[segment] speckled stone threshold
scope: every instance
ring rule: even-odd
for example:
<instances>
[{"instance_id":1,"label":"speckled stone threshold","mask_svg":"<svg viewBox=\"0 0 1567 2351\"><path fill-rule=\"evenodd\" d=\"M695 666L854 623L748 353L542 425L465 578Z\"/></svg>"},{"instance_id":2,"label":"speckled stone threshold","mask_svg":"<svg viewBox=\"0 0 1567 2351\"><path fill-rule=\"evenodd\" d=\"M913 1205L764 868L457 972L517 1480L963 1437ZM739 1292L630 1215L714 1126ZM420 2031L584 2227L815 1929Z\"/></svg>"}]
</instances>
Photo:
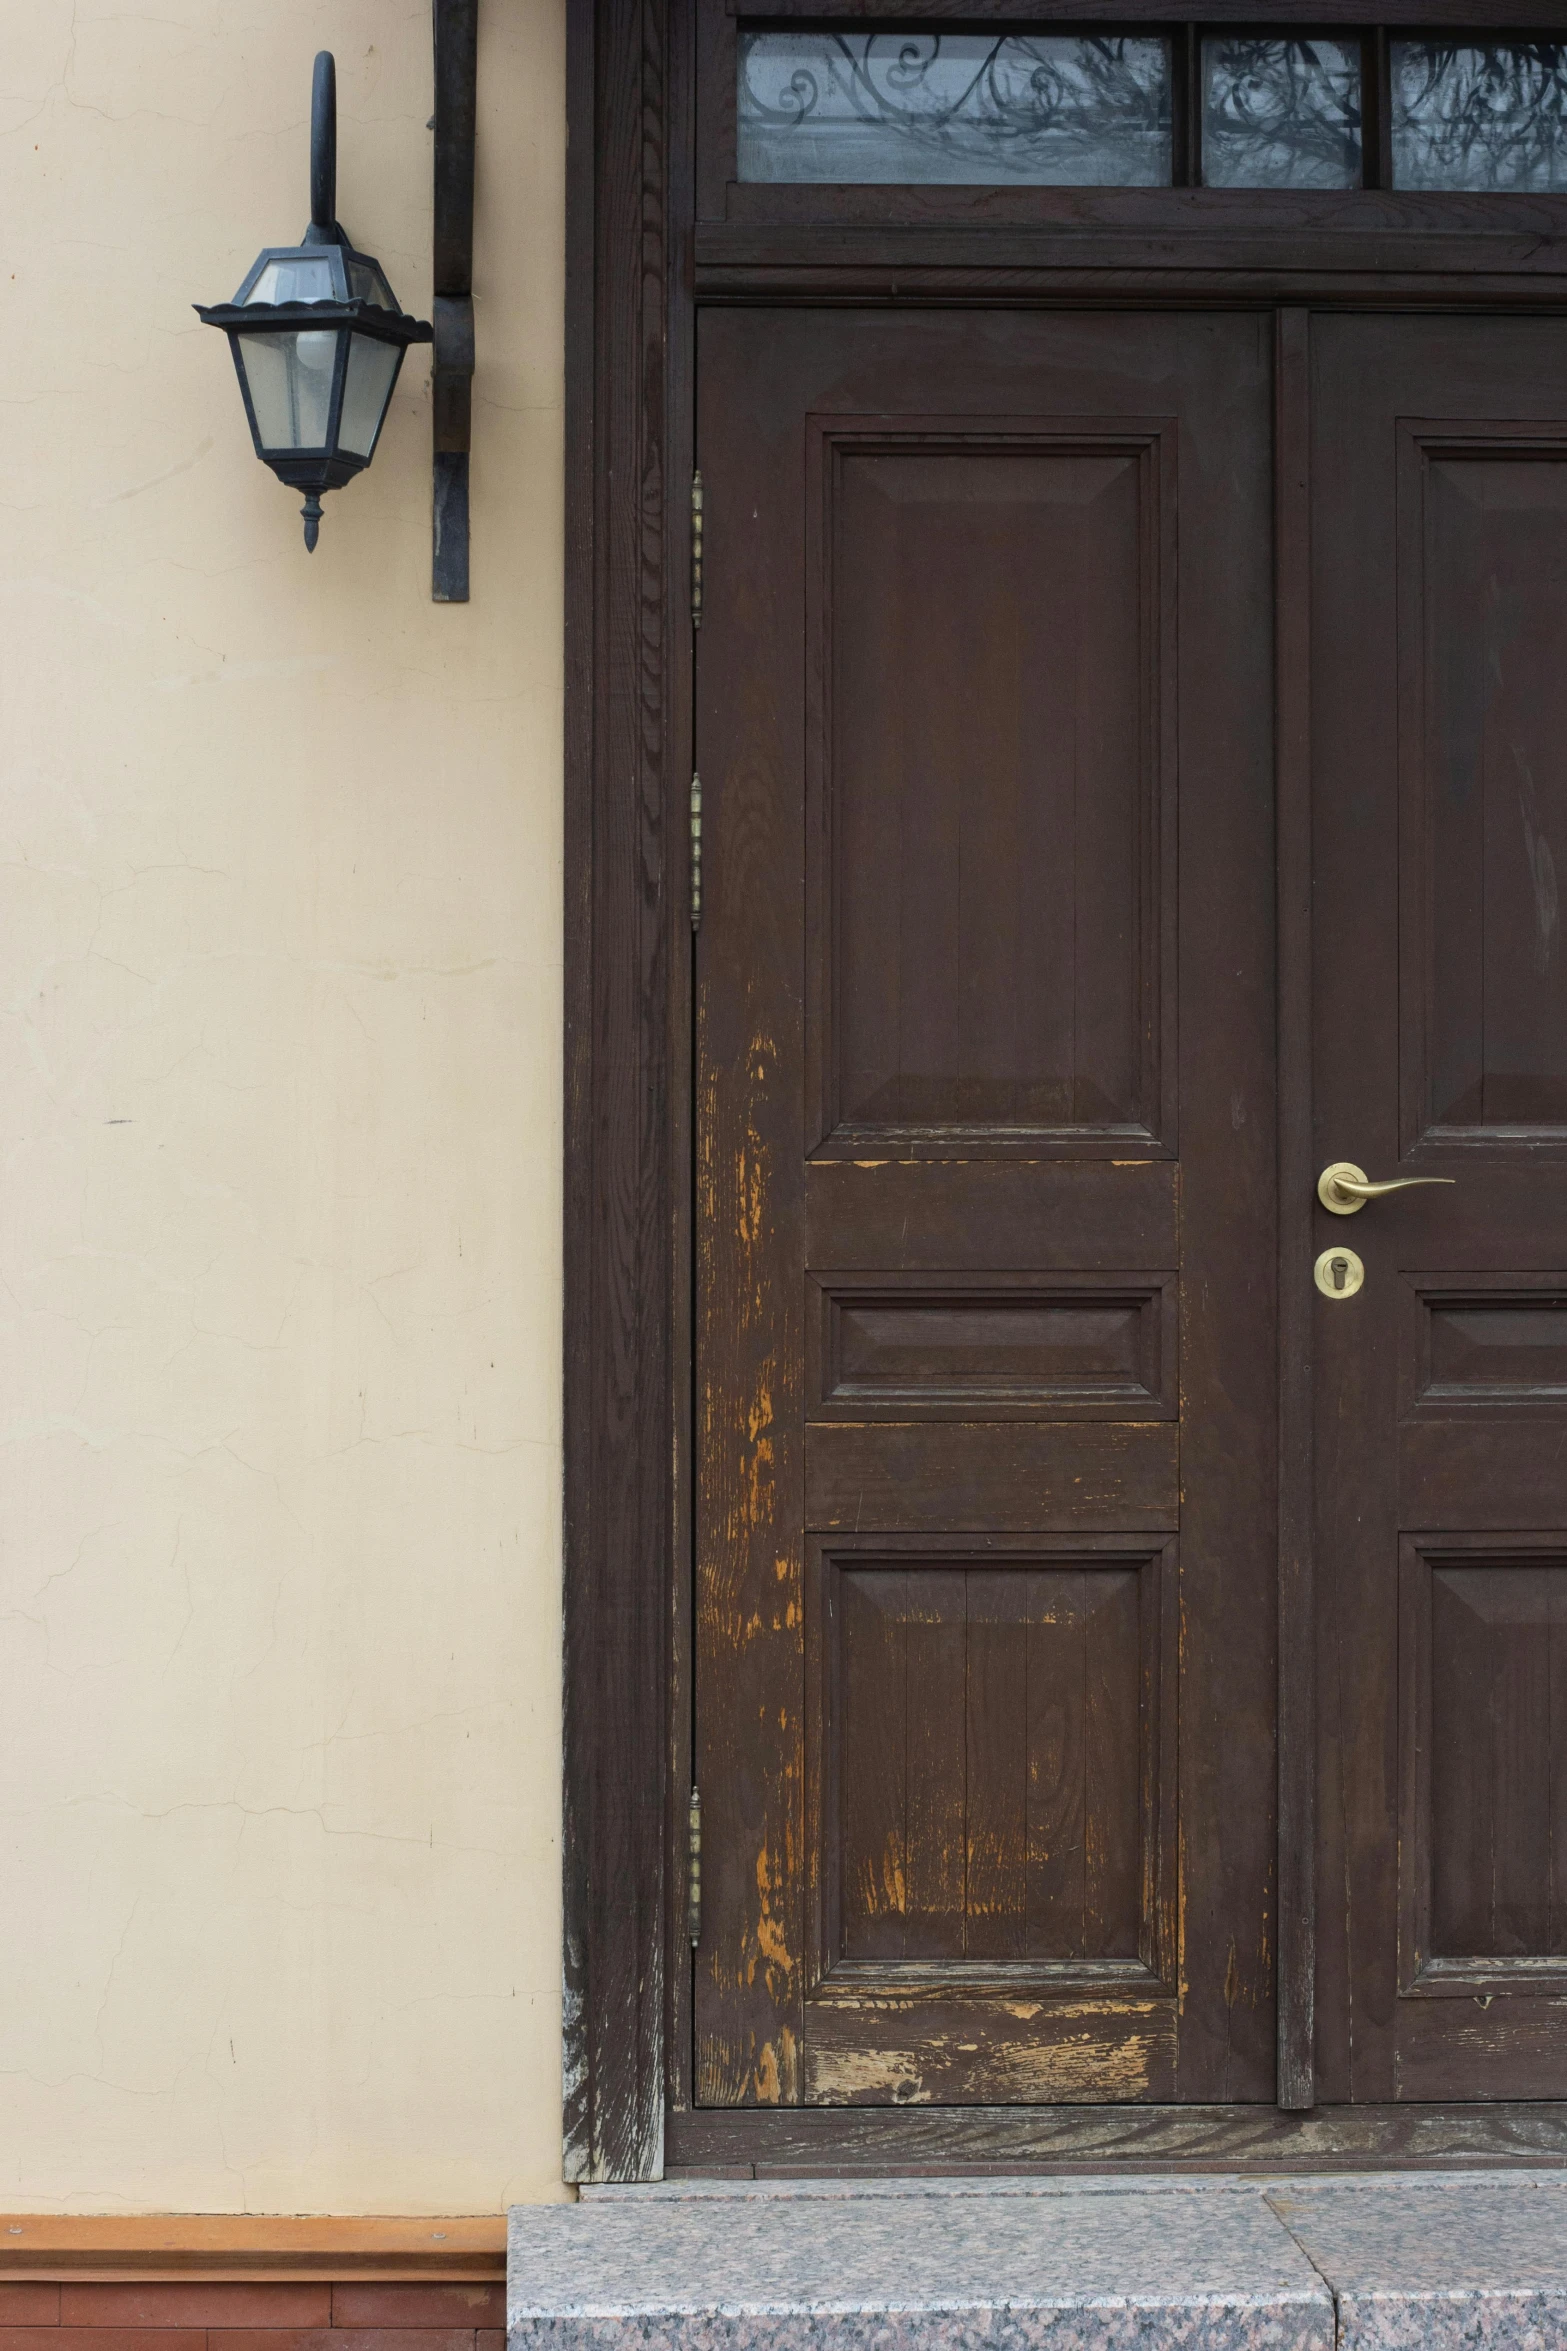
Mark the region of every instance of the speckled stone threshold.
<instances>
[{"instance_id":1,"label":"speckled stone threshold","mask_svg":"<svg viewBox=\"0 0 1567 2351\"><path fill-rule=\"evenodd\" d=\"M507 2351L1135 2351L1546 2351L1567 2351L1567 2171L1363 2176L1275 2182L1213 2178L718 2182L586 2191L577 2205L515 2208L510 2215Z\"/></svg>"}]
</instances>

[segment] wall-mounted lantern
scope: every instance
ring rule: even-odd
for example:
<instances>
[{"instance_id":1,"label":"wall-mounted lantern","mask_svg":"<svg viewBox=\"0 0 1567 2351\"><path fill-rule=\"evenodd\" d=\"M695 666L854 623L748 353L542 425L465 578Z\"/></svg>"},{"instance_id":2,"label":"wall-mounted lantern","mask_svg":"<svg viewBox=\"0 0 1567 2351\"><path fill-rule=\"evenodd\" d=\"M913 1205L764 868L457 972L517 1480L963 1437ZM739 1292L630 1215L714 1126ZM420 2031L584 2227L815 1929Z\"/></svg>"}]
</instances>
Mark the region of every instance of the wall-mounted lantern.
<instances>
[{"instance_id":1,"label":"wall-mounted lantern","mask_svg":"<svg viewBox=\"0 0 1567 2351\"><path fill-rule=\"evenodd\" d=\"M228 333L257 456L286 484L307 493L302 510L306 547L315 549L324 492L342 486L370 464L407 346L432 341L432 325L402 313L379 262L353 249L335 217L336 141L335 64L330 52L315 59L311 131L311 223L298 247L264 249L229 303L196 307L202 320Z\"/></svg>"}]
</instances>

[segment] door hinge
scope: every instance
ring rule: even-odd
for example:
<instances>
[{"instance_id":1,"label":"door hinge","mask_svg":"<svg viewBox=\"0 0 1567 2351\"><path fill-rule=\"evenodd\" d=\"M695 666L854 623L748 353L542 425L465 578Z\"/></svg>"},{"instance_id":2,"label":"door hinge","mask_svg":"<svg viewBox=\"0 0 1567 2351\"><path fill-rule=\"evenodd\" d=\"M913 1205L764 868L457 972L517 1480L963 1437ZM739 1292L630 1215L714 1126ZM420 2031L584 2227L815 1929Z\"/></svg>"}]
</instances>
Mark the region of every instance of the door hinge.
<instances>
[{"instance_id":1,"label":"door hinge","mask_svg":"<svg viewBox=\"0 0 1567 2351\"><path fill-rule=\"evenodd\" d=\"M703 601L703 485L700 470L693 474L691 489L691 617L693 630L701 627Z\"/></svg>"},{"instance_id":2,"label":"door hinge","mask_svg":"<svg viewBox=\"0 0 1567 2351\"><path fill-rule=\"evenodd\" d=\"M688 1823L687 1923L689 1942L694 1950L701 1940L701 1842L702 1838L701 1801L699 1790L693 1786L690 1797Z\"/></svg>"},{"instance_id":3,"label":"door hinge","mask_svg":"<svg viewBox=\"0 0 1567 2351\"><path fill-rule=\"evenodd\" d=\"M699 774L693 773L690 792L690 921L693 935L700 929L702 909L702 792Z\"/></svg>"}]
</instances>

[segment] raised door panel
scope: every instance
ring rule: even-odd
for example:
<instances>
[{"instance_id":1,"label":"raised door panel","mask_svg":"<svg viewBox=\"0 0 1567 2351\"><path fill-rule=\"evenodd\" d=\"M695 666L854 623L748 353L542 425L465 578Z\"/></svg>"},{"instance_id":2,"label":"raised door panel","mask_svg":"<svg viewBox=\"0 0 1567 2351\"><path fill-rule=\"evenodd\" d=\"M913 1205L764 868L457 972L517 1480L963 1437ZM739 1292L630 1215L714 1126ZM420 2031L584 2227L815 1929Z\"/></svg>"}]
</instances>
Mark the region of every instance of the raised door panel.
<instances>
[{"instance_id":1,"label":"raised door panel","mask_svg":"<svg viewBox=\"0 0 1567 2351\"><path fill-rule=\"evenodd\" d=\"M1177 1284L1170 1273L1128 1273L1116 1283L1096 1274L939 1272L935 1270L812 1278L814 1311L808 1315L808 1408L813 1419L896 1420L912 1407L923 1417L966 1421L1089 1418L1121 1422L1176 1419Z\"/></svg>"},{"instance_id":2,"label":"raised door panel","mask_svg":"<svg viewBox=\"0 0 1567 2351\"><path fill-rule=\"evenodd\" d=\"M807 2013L806 2100L815 2103L1045 2097L1069 2102L1118 2096L1141 2052L1140 2088L1174 2081L1176 1560L1173 1541L1138 1547L1101 1538L1070 1548L1018 1537L1003 1542L827 1538L816 1552L808 1833L821 1858L816 1983Z\"/></svg>"},{"instance_id":3,"label":"raised door panel","mask_svg":"<svg viewBox=\"0 0 1567 2351\"><path fill-rule=\"evenodd\" d=\"M1399 569L1405 822L1404 893L1413 949L1404 966L1405 1147L1515 1140L1567 1150L1567 955L1563 943L1561 890L1567 878L1567 668L1560 619L1567 602L1567 437L1544 423L1422 424L1401 424Z\"/></svg>"},{"instance_id":4,"label":"raised door panel","mask_svg":"<svg viewBox=\"0 0 1567 2351\"><path fill-rule=\"evenodd\" d=\"M1170 731L1169 586L1174 490L1170 434L935 420L918 428L818 419L810 440L812 537L807 573L818 818L812 829L824 1148L862 1155L870 1148L968 1151L1004 1142L1036 1151L1050 1138L1153 1138L1160 1130L1160 902L1174 897L1159 860L1160 765Z\"/></svg>"},{"instance_id":5,"label":"raised door panel","mask_svg":"<svg viewBox=\"0 0 1567 2351\"><path fill-rule=\"evenodd\" d=\"M888 1962L1031 1964L1146 1982L1159 1966L1159 1710L1173 1711L1173 1688L1163 1636L1164 1601L1175 1591L1173 1546L1061 1549L932 1543L896 1547L873 1541L821 1547L822 1668L813 1715L821 1754L822 1851L833 1858L823 1886L822 1981Z\"/></svg>"},{"instance_id":6,"label":"raised door panel","mask_svg":"<svg viewBox=\"0 0 1567 2351\"><path fill-rule=\"evenodd\" d=\"M1414 1320L1408 1335L1409 1376L1406 1411L1440 1421L1495 1414L1567 1412L1567 1280L1524 1274L1454 1272L1444 1276L1412 1277L1408 1285Z\"/></svg>"},{"instance_id":7,"label":"raised door panel","mask_svg":"<svg viewBox=\"0 0 1567 2351\"><path fill-rule=\"evenodd\" d=\"M1561 2094L1567 1948L1567 1540L1500 1535L1406 1537L1402 1547L1399 1911L1400 2075L1406 2097L1445 2096L1459 2083L1471 2098Z\"/></svg>"},{"instance_id":8,"label":"raised door panel","mask_svg":"<svg viewBox=\"0 0 1567 2351\"><path fill-rule=\"evenodd\" d=\"M1480 1271L1469 1264L1404 1272L1399 1357L1398 1491L1403 1526L1473 1531L1567 1526L1567 1276L1505 1262ZM1540 1217L1508 1214L1513 1198L1525 1189L1543 1189L1527 1170L1503 1171L1454 1189L1452 1203L1453 1243L1454 1255L1472 1251L1476 1211L1459 1212L1459 1189L1476 1192L1491 1216L1490 1247L1506 1261L1567 1256L1562 1215L1543 1186L1547 1231L1539 1232Z\"/></svg>"},{"instance_id":9,"label":"raised door panel","mask_svg":"<svg viewBox=\"0 0 1567 2351\"><path fill-rule=\"evenodd\" d=\"M1405 1539L1402 1641L1405 1661L1404 1830L1401 1979L1405 1989L1484 1997L1500 1990L1567 1991L1567 1548L1476 1535L1464 1540Z\"/></svg>"}]
</instances>

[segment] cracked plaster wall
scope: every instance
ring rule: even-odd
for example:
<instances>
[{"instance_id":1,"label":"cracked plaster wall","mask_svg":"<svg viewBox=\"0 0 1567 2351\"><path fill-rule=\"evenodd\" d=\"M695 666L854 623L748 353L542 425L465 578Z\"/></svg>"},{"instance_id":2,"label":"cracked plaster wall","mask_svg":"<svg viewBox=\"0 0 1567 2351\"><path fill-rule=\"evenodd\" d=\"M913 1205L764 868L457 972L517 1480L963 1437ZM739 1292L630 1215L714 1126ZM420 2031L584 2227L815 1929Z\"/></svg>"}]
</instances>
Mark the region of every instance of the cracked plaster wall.
<instances>
[{"instance_id":1,"label":"cracked plaster wall","mask_svg":"<svg viewBox=\"0 0 1567 2351\"><path fill-rule=\"evenodd\" d=\"M563 120L560 0L493 0L482 13L473 604L438 610L428 600L428 356L411 356L372 473L329 499L318 554L304 554L296 499L252 459L227 349L188 306L228 296L257 249L304 228L310 57L325 44L339 59L341 217L415 312L429 315L428 0L1 0L0 771L3 775L4 1468L0 1501L0 2205L36 2210L477 2211L559 2192L558 1702L560 359Z\"/></svg>"}]
</instances>

